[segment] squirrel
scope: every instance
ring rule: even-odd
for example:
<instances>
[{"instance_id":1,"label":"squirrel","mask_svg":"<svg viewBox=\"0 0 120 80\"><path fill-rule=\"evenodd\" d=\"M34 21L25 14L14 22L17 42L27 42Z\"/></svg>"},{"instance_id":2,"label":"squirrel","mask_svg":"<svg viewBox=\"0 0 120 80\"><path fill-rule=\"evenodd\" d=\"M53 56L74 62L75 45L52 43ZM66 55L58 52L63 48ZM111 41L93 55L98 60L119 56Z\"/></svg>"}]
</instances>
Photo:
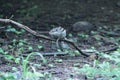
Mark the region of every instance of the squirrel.
<instances>
[{"instance_id":1,"label":"squirrel","mask_svg":"<svg viewBox=\"0 0 120 80\"><path fill-rule=\"evenodd\" d=\"M59 44L59 40L62 39L66 39L66 30L60 26L59 27L53 28L53 29L49 31L49 35L53 38L56 39L56 44L57 48L60 48Z\"/></svg>"}]
</instances>

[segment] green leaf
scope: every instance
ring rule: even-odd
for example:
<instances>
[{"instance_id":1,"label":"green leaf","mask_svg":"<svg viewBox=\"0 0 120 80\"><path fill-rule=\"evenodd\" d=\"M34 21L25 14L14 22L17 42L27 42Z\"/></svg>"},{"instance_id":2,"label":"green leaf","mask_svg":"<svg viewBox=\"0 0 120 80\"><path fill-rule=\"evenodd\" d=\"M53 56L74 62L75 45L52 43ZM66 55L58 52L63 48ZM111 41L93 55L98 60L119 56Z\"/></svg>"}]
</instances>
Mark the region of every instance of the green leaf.
<instances>
[{"instance_id":1,"label":"green leaf","mask_svg":"<svg viewBox=\"0 0 120 80\"><path fill-rule=\"evenodd\" d=\"M70 33L67 35L70 37L74 36Z\"/></svg>"},{"instance_id":2,"label":"green leaf","mask_svg":"<svg viewBox=\"0 0 120 80\"><path fill-rule=\"evenodd\" d=\"M64 60L61 59L57 59L56 62L60 63Z\"/></svg>"},{"instance_id":3,"label":"green leaf","mask_svg":"<svg viewBox=\"0 0 120 80\"><path fill-rule=\"evenodd\" d=\"M21 42L20 41L18 45L20 46L22 46L25 45Z\"/></svg>"},{"instance_id":4,"label":"green leaf","mask_svg":"<svg viewBox=\"0 0 120 80\"><path fill-rule=\"evenodd\" d=\"M37 45L38 49L40 49L44 47L39 45L38 46Z\"/></svg>"},{"instance_id":5,"label":"green leaf","mask_svg":"<svg viewBox=\"0 0 120 80\"><path fill-rule=\"evenodd\" d=\"M1 47L0 49L0 53L4 53L3 49Z\"/></svg>"},{"instance_id":6,"label":"green leaf","mask_svg":"<svg viewBox=\"0 0 120 80\"><path fill-rule=\"evenodd\" d=\"M30 46L27 48L30 50L34 49Z\"/></svg>"}]
</instances>

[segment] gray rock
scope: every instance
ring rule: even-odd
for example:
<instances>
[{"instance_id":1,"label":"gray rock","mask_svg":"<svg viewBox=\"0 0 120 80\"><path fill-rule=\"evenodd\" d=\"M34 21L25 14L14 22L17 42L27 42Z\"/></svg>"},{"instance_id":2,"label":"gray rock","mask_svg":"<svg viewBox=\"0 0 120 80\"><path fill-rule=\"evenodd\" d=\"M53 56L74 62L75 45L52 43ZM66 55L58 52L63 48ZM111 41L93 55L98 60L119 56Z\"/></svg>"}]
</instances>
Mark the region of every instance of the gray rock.
<instances>
[{"instance_id":1,"label":"gray rock","mask_svg":"<svg viewBox=\"0 0 120 80\"><path fill-rule=\"evenodd\" d=\"M116 4L119 8L120 6L120 2L119 0Z\"/></svg>"},{"instance_id":2,"label":"gray rock","mask_svg":"<svg viewBox=\"0 0 120 80\"><path fill-rule=\"evenodd\" d=\"M89 32L95 29L95 25L92 24L92 23L85 21L79 21L75 23L72 25L72 30L75 32Z\"/></svg>"}]
</instances>

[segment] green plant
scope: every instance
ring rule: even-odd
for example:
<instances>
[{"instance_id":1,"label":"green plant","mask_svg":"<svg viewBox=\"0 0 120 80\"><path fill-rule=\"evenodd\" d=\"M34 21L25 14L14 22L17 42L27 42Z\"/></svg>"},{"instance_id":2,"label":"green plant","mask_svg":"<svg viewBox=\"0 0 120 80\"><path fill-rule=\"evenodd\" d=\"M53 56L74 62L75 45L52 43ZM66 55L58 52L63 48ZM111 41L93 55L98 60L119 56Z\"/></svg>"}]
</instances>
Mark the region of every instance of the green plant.
<instances>
[{"instance_id":1,"label":"green plant","mask_svg":"<svg viewBox=\"0 0 120 80\"><path fill-rule=\"evenodd\" d=\"M2 56L5 60L10 62L11 61L15 59L16 58L12 55L10 55L8 51L4 51L1 47L0 50L0 54L2 55L1 58Z\"/></svg>"},{"instance_id":2,"label":"green plant","mask_svg":"<svg viewBox=\"0 0 120 80\"><path fill-rule=\"evenodd\" d=\"M81 54L76 50L66 50L64 51L67 55L68 54L71 56L79 56Z\"/></svg>"},{"instance_id":3,"label":"green plant","mask_svg":"<svg viewBox=\"0 0 120 80\"><path fill-rule=\"evenodd\" d=\"M96 50L95 49L93 46L94 51L100 56L102 56L106 60L108 61L103 61L105 62L101 63L97 60L95 60L93 66L91 66L87 64L86 64L80 69L75 69L77 70L81 73L86 75L89 79L91 79L95 78L95 77L98 73L103 79L112 80L120 80L120 63L119 65L120 61L120 58L119 60L120 54L120 49L119 48L115 51L111 53L107 54L102 52L100 52Z\"/></svg>"},{"instance_id":4,"label":"green plant","mask_svg":"<svg viewBox=\"0 0 120 80\"><path fill-rule=\"evenodd\" d=\"M108 59L113 62L115 63L113 64L119 64L120 62L120 58L119 60L120 54L120 48L116 49L118 50L112 52L108 54L101 52L100 52L96 50L95 51L96 53L100 55L106 59Z\"/></svg>"},{"instance_id":5,"label":"green plant","mask_svg":"<svg viewBox=\"0 0 120 80\"><path fill-rule=\"evenodd\" d=\"M23 45L24 47L24 42L21 40L17 41L19 40L13 39L12 42L12 44L8 45L8 49L10 50L6 50L6 51L1 48L0 49L0 53L1 53L3 58L9 62L11 61L16 63L19 64L20 62L20 58L19 54L23 53L24 49Z\"/></svg>"},{"instance_id":6,"label":"green plant","mask_svg":"<svg viewBox=\"0 0 120 80\"><path fill-rule=\"evenodd\" d=\"M88 66L88 64L84 65L84 67L79 70L88 76L88 77L93 79L93 76L94 78L96 74L100 74L103 78L106 78L110 80L119 80L120 78L120 67L119 62L120 64L119 55L120 57L119 48L118 50L113 52L110 54L111 53L107 54L100 52L96 51L97 53L105 58L111 60L109 62L105 61L101 64L98 64L98 61L96 65L95 63L92 68L89 64ZM110 62L114 62L114 64L110 64ZM116 77L113 77L114 76Z\"/></svg>"},{"instance_id":7,"label":"green plant","mask_svg":"<svg viewBox=\"0 0 120 80\"><path fill-rule=\"evenodd\" d=\"M80 37L84 38L88 38L90 36L84 33L78 33L77 35Z\"/></svg>"},{"instance_id":8,"label":"green plant","mask_svg":"<svg viewBox=\"0 0 120 80\"><path fill-rule=\"evenodd\" d=\"M39 49L42 49L44 47L40 45L37 45L38 50Z\"/></svg>"},{"instance_id":9,"label":"green plant","mask_svg":"<svg viewBox=\"0 0 120 80\"><path fill-rule=\"evenodd\" d=\"M0 80L15 80L15 78L13 74L12 73L8 73L0 72Z\"/></svg>"},{"instance_id":10,"label":"green plant","mask_svg":"<svg viewBox=\"0 0 120 80\"><path fill-rule=\"evenodd\" d=\"M54 77L52 77L51 73L41 73L36 71L35 67L31 66L28 66L29 62L29 60L32 56L38 54L36 55L40 56L44 64L48 63L47 62L47 61L42 55L42 54L36 52L30 53L26 58L22 58L22 62L21 60L22 64L21 67L22 65L22 72L20 73L21 75L20 80L42 80L40 79L47 80L45 79L50 80L54 80L52 79L56 80L60 80ZM1 71L0 76L0 80L14 80L18 79L17 74L13 73L2 73ZM16 70L15 71L17 70L14 66L12 70ZM4 52L0 47L0 51L4 53ZM33 72L30 71L30 67L31 68ZM51 67L52 67L52 65L48 65Z\"/></svg>"},{"instance_id":11,"label":"green plant","mask_svg":"<svg viewBox=\"0 0 120 80\"><path fill-rule=\"evenodd\" d=\"M113 80L120 80L120 70L119 66L118 68L116 64L116 67L113 67L112 64L111 66L109 62L104 62L101 64L97 64L96 67L91 67L91 66L87 64L82 67L84 68L79 69L80 72L86 75L88 75L86 76L90 79L93 79L97 74L101 75L101 77L106 79ZM114 76L116 77L113 77Z\"/></svg>"},{"instance_id":12,"label":"green plant","mask_svg":"<svg viewBox=\"0 0 120 80\"><path fill-rule=\"evenodd\" d=\"M70 32L68 35L69 37L73 37L73 36Z\"/></svg>"},{"instance_id":13,"label":"green plant","mask_svg":"<svg viewBox=\"0 0 120 80\"><path fill-rule=\"evenodd\" d=\"M27 74L30 67L27 66L29 61L28 61L31 56L35 54L35 52L34 52L30 54L24 59L23 59L22 63L23 61L22 67L23 71L23 75L26 76L26 74ZM37 53L42 59L44 64L48 63L47 62L46 59L41 55L43 54Z\"/></svg>"},{"instance_id":14,"label":"green plant","mask_svg":"<svg viewBox=\"0 0 120 80\"><path fill-rule=\"evenodd\" d=\"M6 30L6 32L12 32L18 34L18 35L24 33L26 31L24 29L20 29L20 31L17 30L13 27L9 25Z\"/></svg>"}]
</instances>

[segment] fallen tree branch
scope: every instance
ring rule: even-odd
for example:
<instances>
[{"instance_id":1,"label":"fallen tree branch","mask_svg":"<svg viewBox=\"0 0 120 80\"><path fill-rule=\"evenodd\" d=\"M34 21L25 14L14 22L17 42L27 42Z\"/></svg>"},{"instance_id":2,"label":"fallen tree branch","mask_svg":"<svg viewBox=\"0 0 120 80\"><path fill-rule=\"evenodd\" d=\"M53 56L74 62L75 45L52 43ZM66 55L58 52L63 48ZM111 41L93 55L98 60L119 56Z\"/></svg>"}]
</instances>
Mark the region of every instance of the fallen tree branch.
<instances>
[{"instance_id":1,"label":"fallen tree branch","mask_svg":"<svg viewBox=\"0 0 120 80\"><path fill-rule=\"evenodd\" d=\"M9 23L13 24L17 26L18 26L18 27L23 29L36 36L42 38L49 40L53 40L52 39L46 36L42 35L38 33L26 26L22 24L12 20L8 19L0 19L0 22Z\"/></svg>"},{"instance_id":2,"label":"fallen tree branch","mask_svg":"<svg viewBox=\"0 0 120 80\"><path fill-rule=\"evenodd\" d=\"M48 40L55 41L55 40L47 36L43 35L40 34L26 26L22 24L12 20L8 19L0 19L0 22L9 23L13 24L19 27L20 28L21 28L34 35L40 38L42 38ZM68 39L64 39L66 40L61 40L71 44L72 45L83 55L86 57L90 56L89 55L82 52L80 48L72 41Z\"/></svg>"},{"instance_id":3,"label":"fallen tree branch","mask_svg":"<svg viewBox=\"0 0 120 80\"><path fill-rule=\"evenodd\" d=\"M48 53L49 52L45 53L39 53L41 54L44 56L48 56L61 55L68 55L64 52L52 52ZM22 56L28 56L28 54L22 54ZM38 54L34 54L37 56L38 56ZM40 52L36 52L38 53Z\"/></svg>"},{"instance_id":4,"label":"fallen tree branch","mask_svg":"<svg viewBox=\"0 0 120 80\"><path fill-rule=\"evenodd\" d=\"M81 47L77 47L79 46L72 41L68 39L65 39L64 41L69 43L75 47L76 49L77 50L83 55L87 57L90 55L84 53L80 48Z\"/></svg>"}]
</instances>

